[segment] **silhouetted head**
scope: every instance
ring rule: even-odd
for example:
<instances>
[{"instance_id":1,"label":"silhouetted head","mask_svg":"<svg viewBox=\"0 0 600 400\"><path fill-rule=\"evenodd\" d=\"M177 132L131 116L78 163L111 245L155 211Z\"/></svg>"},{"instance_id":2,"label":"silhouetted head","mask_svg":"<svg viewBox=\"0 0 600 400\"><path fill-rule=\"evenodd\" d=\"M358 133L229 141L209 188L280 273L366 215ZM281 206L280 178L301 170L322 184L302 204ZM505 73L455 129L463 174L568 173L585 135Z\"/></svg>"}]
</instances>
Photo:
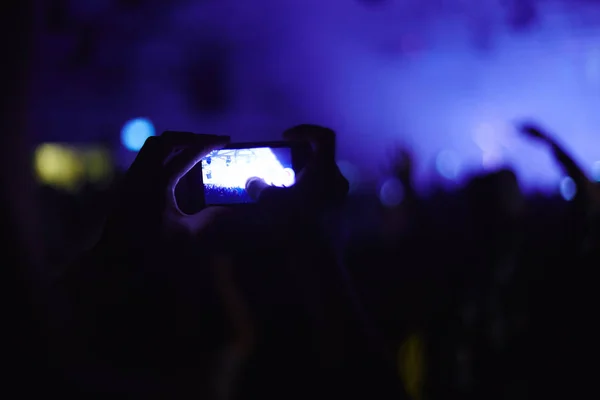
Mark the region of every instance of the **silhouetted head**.
<instances>
[{"instance_id":1,"label":"silhouetted head","mask_svg":"<svg viewBox=\"0 0 600 400\"><path fill-rule=\"evenodd\" d=\"M477 230L483 233L512 230L523 213L524 205L524 197L520 190L516 176L513 171L507 170L500 170L500 171L474 178L469 184L467 188L467 195L473 221Z\"/></svg>"}]
</instances>

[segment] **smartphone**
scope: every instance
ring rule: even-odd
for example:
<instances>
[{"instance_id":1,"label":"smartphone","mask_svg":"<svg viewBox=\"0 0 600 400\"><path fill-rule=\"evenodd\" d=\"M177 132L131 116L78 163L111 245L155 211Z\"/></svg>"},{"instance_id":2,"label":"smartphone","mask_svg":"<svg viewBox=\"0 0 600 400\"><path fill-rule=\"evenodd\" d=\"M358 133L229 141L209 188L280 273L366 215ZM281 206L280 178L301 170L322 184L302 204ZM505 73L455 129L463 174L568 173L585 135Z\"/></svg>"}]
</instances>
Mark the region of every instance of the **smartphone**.
<instances>
[{"instance_id":1,"label":"smartphone","mask_svg":"<svg viewBox=\"0 0 600 400\"><path fill-rule=\"evenodd\" d=\"M305 166L310 154L310 147L309 143L287 142L257 142L232 144L222 149L213 151L201 160L201 188L205 206L216 205L250 204L254 202L246 191L246 183L249 178L256 177L263 179L269 185L280 187L292 187L296 181L296 174Z\"/></svg>"}]
</instances>

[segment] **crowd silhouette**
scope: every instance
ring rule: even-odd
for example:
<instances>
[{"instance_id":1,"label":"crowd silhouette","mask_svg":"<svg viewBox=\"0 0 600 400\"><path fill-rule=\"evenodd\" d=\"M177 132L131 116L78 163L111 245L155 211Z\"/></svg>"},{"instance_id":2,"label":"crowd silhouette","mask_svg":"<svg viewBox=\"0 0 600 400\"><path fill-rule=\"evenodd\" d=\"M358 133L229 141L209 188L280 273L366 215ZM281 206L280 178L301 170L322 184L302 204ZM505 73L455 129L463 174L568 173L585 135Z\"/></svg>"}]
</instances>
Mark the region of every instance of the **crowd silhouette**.
<instances>
[{"instance_id":1,"label":"crowd silhouette","mask_svg":"<svg viewBox=\"0 0 600 400\"><path fill-rule=\"evenodd\" d=\"M246 203L252 202L252 200L246 192L245 188L225 187L220 186L216 185L204 185L205 196L205 200L207 204L211 204Z\"/></svg>"},{"instance_id":2,"label":"crowd silhouette","mask_svg":"<svg viewBox=\"0 0 600 400\"><path fill-rule=\"evenodd\" d=\"M561 346L573 326L581 327L592 312L594 286L586 290L581 278L598 260L598 185L591 181L562 146L540 129L531 125L519 126L524 140L535 140L554 154L558 167L574 180L578 191L570 203L558 197L527 197L521 193L516 174L506 169L474 177L465 188L421 198L414 189L411 153L401 148L392 161L392 173L405 187L405 199L395 207L383 207L375 196L347 196L348 184L334 164L334 133L328 129L305 125L289 130L285 136L313 142L316 154L293 189L261 186L259 190L237 191L256 203L250 208L209 207L192 216L180 212L174 190L178 182L206 151L228 142L228 137L169 132L148 141L129 170L108 190L89 187L74 196L43 187L42 197L49 208L63 208L63 221L47 220L46 264L55 271L46 301L49 362L69 389L89 395L126 393L139 398L200 395L215 398L275 397L304 398L317 390L332 397L353 396L380 398L528 398L546 386L536 380L537 373L552 376L586 343L583 337L567 351ZM87 243L90 250L81 255L72 252ZM171 150L186 148L172 157ZM108 214L105 225L99 215ZM335 223L326 215L338 215Z\"/></svg>"}]
</instances>

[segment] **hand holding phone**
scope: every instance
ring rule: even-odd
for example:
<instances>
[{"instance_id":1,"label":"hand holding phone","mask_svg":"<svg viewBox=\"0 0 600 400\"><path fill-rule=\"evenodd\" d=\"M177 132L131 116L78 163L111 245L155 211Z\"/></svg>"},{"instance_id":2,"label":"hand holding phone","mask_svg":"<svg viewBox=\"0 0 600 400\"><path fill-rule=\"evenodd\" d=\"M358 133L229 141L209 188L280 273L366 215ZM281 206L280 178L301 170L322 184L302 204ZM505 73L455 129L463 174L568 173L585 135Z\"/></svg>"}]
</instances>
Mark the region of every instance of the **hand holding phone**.
<instances>
[{"instance_id":1,"label":"hand holding phone","mask_svg":"<svg viewBox=\"0 0 600 400\"><path fill-rule=\"evenodd\" d=\"M347 180L340 171L336 163L335 153L336 147L336 136L334 131L324 127L313 125L299 125L284 132L285 143L290 143L303 149L308 149L306 153L302 150L301 154L308 155L301 158L303 166L301 170L296 169L296 182L292 190L272 186L260 187L255 188L260 195L256 197L262 209L273 215L274 219L288 220L293 217L299 222L318 216L324 211L340 205L348 193L349 185Z\"/></svg>"}]
</instances>

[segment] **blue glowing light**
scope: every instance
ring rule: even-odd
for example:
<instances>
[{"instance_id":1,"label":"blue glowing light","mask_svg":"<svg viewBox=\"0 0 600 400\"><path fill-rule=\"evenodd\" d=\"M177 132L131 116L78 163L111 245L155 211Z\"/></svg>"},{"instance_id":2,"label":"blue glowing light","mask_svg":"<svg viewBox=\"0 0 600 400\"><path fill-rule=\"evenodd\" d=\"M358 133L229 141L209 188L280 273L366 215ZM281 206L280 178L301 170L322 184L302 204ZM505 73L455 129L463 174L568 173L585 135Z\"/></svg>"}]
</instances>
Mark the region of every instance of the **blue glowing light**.
<instances>
[{"instance_id":1,"label":"blue glowing light","mask_svg":"<svg viewBox=\"0 0 600 400\"><path fill-rule=\"evenodd\" d=\"M436 162L436 168L439 174L445 178L451 180L457 179L459 171L459 161L456 155L452 152L448 150L444 150L437 155Z\"/></svg>"},{"instance_id":2,"label":"blue glowing light","mask_svg":"<svg viewBox=\"0 0 600 400\"><path fill-rule=\"evenodd\" d=\"M127 122L123 127L121 133L121 140L123 145L130 151L139 151L144 144L147 138L155 135L155 129L151 121L145 118L136 118Z\"/></svg>"},{"instance_id":3,"label":"blue glowing light","mask_svg":"<svg viewBox=\"0 0 600 400\"><path fill-rule=\"evenodd\" d=\"M399 179L393 178L388 178L383 184L380 189L380 200L384 206L389 207L394 207L399 205L402 201L404 197L404 187L402 183Z\"/></svg>"},{"instance_id":4,"label":"blue glowing light","mask_svg":"<svg viewBox=\"0 0 600 400\"><path fill-rule=\"evenodd\" d=\"M577 188L576 184L573 180L573 179L569 177L565 177L561 182L560 187L560 192L563 198L567 201L569 201L573 200L577 193Z\"/></svg>"}]
</instances>

